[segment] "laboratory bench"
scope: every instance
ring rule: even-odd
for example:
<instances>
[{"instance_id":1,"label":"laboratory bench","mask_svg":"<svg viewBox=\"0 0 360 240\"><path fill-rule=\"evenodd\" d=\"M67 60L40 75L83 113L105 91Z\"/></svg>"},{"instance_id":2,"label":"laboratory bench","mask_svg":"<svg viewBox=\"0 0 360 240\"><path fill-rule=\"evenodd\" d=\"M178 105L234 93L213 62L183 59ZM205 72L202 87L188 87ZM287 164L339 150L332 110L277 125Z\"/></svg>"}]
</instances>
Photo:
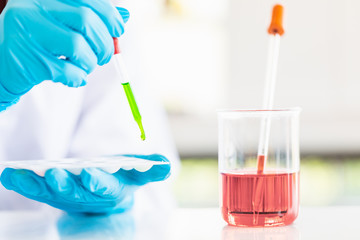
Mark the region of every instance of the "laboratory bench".
<instances>
[{"instance_id":1,"label":"laboratory bench","mask_svg":"<svg viewBox=\"0 0 360 240\"><path fill-rule=\"evenodd\" d=\"M100 239L153 240L202 240L226 240L259 240L263 239L270 240L296 240L300 239L304 240L335 239L339 240L352 239L359 239L360 222L358 216L360 216L360 206L331 206L327 207L301 207L298 219L291 225L283 227L255 228L233 227L227 225L222 219L218 208L179 208L164 216L150 215L138 218L133 213L117 214L106 216L96 216L68 215L60 212L44 211L0 211L0 240L25 239L34 239L38 240L47 239L55 240L60 239Z\"/></svg>"}]
</instances>

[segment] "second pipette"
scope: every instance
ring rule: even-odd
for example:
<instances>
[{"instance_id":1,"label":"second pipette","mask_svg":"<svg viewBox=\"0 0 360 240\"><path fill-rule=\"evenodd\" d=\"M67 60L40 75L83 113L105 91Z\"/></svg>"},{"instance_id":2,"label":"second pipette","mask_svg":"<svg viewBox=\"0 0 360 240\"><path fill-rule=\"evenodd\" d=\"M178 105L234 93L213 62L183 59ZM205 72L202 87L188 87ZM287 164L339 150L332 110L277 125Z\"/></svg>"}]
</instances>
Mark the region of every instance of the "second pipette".
<instances>
[{"instance_id":1,"label":"second pipette","mask_svg":"<svg viewBox=\"0 0 360 240\"><path fill-rule=\"evenodd\" d=\"M280 36L284 35L284 30L282 25L283 15L283 6L279 5L275 5L273 9L271 23L268 29L268 33L270 34L270 38L267 68L266 75L263 105L263 109L270 110L273 108L274 95L277 69L279 53L280 41ZM267 117L263 119L261 127L259 144L258 148L258 152L257 173L263 173L268 153L268 149L270 132L271 119Z\"/></svg>"}]
</instances>

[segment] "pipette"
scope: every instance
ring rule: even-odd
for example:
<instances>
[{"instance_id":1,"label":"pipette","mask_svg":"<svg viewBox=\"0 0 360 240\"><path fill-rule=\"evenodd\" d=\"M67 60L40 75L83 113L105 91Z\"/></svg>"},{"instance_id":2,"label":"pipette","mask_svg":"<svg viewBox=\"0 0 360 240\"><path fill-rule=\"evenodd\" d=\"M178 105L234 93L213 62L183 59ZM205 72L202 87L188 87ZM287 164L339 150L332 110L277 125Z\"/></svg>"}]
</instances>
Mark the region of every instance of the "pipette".
<instances>
[{"instance_id":1,"label":"pipette","mask_svg":"<svg viewBox=\"0 0 360 240\"><path fill-rule=\"evenodd\" d=\"M268 32L270 35L267 64L263 104L263 109L267 110L271 110L273 107L275 87L276 83L277 71L278 59L279 55L280 39L284 32L282 24L283 16L283 5L276 5L273 7L272 18L271 23L268 29ZM265 117L262 122L261 127L260 133L260 137L258 149L257 173L263 173L268 152L269 139L270 133L271 120L269 117Z\"/></svg>"},{"instance_id":2,"label":"pipette","mask_svg":"<svg viewBox=\"0 0 360 240\"><path fill-rule=\"evenodd\" d=\"M129 105L134 119L137 124L138 125L141 132L141 138L144 142L145 138L145 134L144 129L142 123L142 119L133 93L131 88L128 74L121 54L120 51L118 40L118 38L113 38L114 44L114 49L115 49L113 58L115 62L115 67L117 74L120 78L121 83L124 89Z\"/></svg>"}]
</instances>

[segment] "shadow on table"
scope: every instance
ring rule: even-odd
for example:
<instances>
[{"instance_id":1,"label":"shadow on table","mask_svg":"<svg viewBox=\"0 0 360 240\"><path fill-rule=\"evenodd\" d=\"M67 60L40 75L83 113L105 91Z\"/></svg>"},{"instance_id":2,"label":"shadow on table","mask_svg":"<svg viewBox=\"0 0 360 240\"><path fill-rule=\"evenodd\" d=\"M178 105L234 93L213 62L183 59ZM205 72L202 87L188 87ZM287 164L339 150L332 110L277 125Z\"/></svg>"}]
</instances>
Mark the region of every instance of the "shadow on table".
<instances>
[{"instance_id":1,"label":"shadow on table","mask_svg":"<svg viewBox=\"0 0 360 240\"><path fill-rule=\"evenodd\" d=\"M296 240L300 240L300 233L298 229L293 225L289 225L291 226L279 227L255 228L236 227L232 226L225 226L222 231L222 235L221 240L237 240L241 239L252 240L267 240L271 239L282 240L289 240L287 239Z\"/></svg>"},{"instance_id":2,"label":"shadow on table","mask_svg":"<svg viewBox=\"0 0 360 240\"><path fill-rule=\"evenodd\" d=\"M123 214L101 215L95 215L91 216L87 215L72 215L66 214L59 218L57 225L58 230L60 239L64 240L75 239L100 239L104 240L109 239L130 240L134 239L135 225L133 217L131 213L121 213Z\"/></svg>"}]
</instances>

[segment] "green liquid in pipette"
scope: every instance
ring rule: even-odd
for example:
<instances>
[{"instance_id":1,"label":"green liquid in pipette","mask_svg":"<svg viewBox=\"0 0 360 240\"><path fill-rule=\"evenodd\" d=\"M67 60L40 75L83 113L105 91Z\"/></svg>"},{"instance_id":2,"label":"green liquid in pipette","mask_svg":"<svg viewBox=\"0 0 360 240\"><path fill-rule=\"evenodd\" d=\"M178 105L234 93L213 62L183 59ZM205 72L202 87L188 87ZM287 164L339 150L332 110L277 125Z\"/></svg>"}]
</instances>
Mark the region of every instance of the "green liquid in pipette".
<instances>
[{"instance_id":1,"label":"green liquid in pipette","mask_svg":"<svg viewBox=\"0 0 360 240\"><path fill-rule=\"evenodd\" d=\"M127 99L133 115L134 119L138 125L141 132L141 138L144 142L145 138L145 134L142 123L141 118L141 116L136 102L131 88L129 83L122 83Z\"/></svg>"}]
</instances>

